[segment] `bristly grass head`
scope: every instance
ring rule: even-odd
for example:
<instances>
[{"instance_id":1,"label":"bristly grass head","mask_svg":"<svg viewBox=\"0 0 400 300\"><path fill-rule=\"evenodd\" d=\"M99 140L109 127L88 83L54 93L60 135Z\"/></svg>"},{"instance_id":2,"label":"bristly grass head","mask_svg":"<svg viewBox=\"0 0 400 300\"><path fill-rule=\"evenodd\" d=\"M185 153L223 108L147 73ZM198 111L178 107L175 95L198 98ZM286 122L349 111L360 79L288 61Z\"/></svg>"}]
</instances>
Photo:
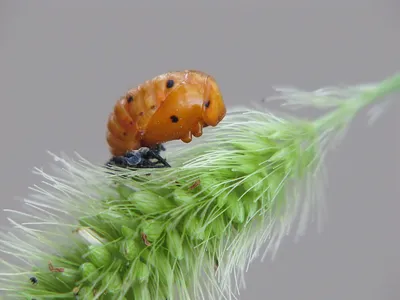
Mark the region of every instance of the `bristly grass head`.
<instances>
[{"instance_id":1,"label":"bristly grass head","mask_svg":"<svg viewBox=\"0 0 400 300\"><path fill-rule=\"evenodd\" d=\"M321 226L324 204L323 189L324 177L323 159L332 136L347 126L357 112L364 106L400 87L400 77L395 77L380 84L340 90L336 89L334 93L308 92L308 102L304 102L304 92L284 90L288 102L330 107L334 101L336 110L313 122L280 117L267 112L248 109L229 113L220 125L207 131L194 144L168 147L167 154L172 168L152 170L108 170L92 164L80 157L79 161L54 157L57 161L56 171L62 171L66 176L50 176L37 168L36 172L44 178L44 187L34 187L35 196L25 201L27 212L9 211L13 231L1 234L0 251L11 258L3 260L0 275L0 287L7 292L8 298L31 299L170 299L232 299L238 294L249 264L260 254L275 254L283 237L295 226L297 237L301 235L309 222L315 220ZM348 101L338 101L341 97L352 94Z\"/></svg>"}]
</instances>

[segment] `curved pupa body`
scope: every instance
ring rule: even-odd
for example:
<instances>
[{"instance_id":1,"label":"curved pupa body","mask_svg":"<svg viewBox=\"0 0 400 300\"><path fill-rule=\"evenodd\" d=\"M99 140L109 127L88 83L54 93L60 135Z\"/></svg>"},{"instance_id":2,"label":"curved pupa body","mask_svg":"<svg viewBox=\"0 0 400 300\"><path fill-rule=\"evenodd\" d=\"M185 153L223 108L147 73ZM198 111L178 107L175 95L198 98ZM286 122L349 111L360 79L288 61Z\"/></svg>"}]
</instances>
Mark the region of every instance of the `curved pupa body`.
<instances>
[{"instance_id":1,"label":"curved pupa body","mask_svg":"<svg viewBox=\"0 0 400 300\"><path fill-rule=\"evenodd\" d=\"M205 126L216 126L226 116L226 108L218 85L213 77L203 72L194 70L186 70L184 71L170 72L159 75L130 90L115 104L113 112L110 114L107 125L107 141L112 155L121 156L130 151L144 147L153 148L169 141L176 140L181 140L186 143L190 142L193 136L200 137Z\"/></svg>"}]
</instances>

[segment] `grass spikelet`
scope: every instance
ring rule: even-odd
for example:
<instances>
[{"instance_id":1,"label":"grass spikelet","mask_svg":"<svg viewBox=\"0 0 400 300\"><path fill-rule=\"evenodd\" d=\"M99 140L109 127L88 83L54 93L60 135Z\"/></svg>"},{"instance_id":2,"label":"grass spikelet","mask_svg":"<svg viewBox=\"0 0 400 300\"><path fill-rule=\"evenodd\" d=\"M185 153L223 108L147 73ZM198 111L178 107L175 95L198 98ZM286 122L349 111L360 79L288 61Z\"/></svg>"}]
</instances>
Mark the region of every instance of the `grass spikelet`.
<instances>
[{"instance_id":1,"label":"grass spikelet","mask_svg":"<svg viewBox=\"0 0 400 300\"><path fill-rule=\"evenodd\" d=\"M286 100L286 104L331 109L328 113L313 121L302 120L294 117L281 117L261 110L247 109L230 112L219 126L206 131L203 136L189 145L178 144L168 147L167 156L172 168L152 170L106 170L78 156L78 160L53 156L57 163L54 169L56 175L50 175L39 169L34 171L43 178L42 187L34 186L32 196L24 201L25 212L8 210L11 230L0 235L0 250L5 258L0 261L0 286L9 299L139 299L143 300L186 299L234 299L244 284L244 274L253 260L260 255L275 255L284 236L294 229L298 238L310 222L322 223L324 208L324 157L334 138L341 137L350 122L361 109L400 89L400 74L380 83L344 88L331 88L308 92L285 88L279 89L280 95L271 100Z\"/></svg>"}]
</instances>

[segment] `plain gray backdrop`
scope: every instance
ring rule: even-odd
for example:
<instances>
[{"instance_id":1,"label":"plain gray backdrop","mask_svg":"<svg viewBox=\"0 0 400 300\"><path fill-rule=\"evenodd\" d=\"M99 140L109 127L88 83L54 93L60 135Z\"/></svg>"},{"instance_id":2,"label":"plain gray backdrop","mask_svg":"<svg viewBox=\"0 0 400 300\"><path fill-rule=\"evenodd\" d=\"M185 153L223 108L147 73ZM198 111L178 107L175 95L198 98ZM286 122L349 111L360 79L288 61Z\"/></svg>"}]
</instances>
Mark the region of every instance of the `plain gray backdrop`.
<instances>
[{"instance_id":1,"label":"plain gray backdrop","mask_svg":"<svg viewBox=\"0 0 400 300\"><path fill-rule=\"evenodd\" d=\"M354 84L381 80L400 70L400 3L394 0L275 1L160 1L156 2L132 1L8 1L0 0L0 101L1 173L0 205L1 209L21 207L16 197L27 197L29 187L42 179L30 173L35 166L46 167L51 158L45 150L73 155L73 150L99 164L109 158L105 140L106 120L116 100L128 89L154 76L171 70L200 69L214 75L220 84L228 107L259 100L272 94L272 85L288 84L309 90L327 85ZM373 127L368 127L365 114L361 114L353 123L343 143L329 156L328 218L323 233L319 235L312 226L298 244L287 238L274 262L254 263L247 275L247 289L242 291L240 300L259 299L284 300L302 299L341 300L381 300L400 299L399 191L399 144L398 123L399 105L395 102ZM5 213L0 212L1 224L6 224Z\"/></svg>"}]
</instances>

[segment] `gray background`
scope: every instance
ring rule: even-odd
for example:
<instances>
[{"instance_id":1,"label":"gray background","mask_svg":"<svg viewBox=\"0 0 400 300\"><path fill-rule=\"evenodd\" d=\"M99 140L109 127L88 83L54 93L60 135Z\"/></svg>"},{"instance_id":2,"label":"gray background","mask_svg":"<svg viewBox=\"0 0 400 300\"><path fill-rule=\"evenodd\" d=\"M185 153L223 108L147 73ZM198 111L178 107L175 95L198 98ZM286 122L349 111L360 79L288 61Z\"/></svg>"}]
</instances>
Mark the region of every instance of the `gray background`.
<instances>
[{"instance_id":1,"label":"gray background","mask_svg":"<svg viewBox=\"0 0 400 300\"><path fill-rule=\"evenodd\" d=\"M290 84L309 89L327 85L359 83L380 80L400 69L400 5L394 0L276 1L217 1L185 3L174 0L145 5L143 1L119 1L118 5L103 1L34 1L2 1L0 6L0 126L2 166L0 170L1 181L1 208L18 208L20 204L16 198L26 196L30 185L41 179L31 174L33 166L46 166L50 159L45 151L72 153L76 151L95 162L104 162L108 157L105 136L105 121L117 98L130 88L155 75L171 70L197 68L213 74L221 85L228 108L236 104L256 101L272 93L273 84ZM267 261L253 265L247 276L247 289L242 292L240 299L268 299L281 300L304 299L344 300L349 299L400 299L400 247L398 241L399 214L398 171L398 125L399 104L394 104L373 128L368 128L365 115L358 117L340 147L329 156L328 220L321 236L311 227L297 245L287 238L274 262ZM5 224L5 214L0 212L1 223Z\"/></svg>"}]
</instances>

